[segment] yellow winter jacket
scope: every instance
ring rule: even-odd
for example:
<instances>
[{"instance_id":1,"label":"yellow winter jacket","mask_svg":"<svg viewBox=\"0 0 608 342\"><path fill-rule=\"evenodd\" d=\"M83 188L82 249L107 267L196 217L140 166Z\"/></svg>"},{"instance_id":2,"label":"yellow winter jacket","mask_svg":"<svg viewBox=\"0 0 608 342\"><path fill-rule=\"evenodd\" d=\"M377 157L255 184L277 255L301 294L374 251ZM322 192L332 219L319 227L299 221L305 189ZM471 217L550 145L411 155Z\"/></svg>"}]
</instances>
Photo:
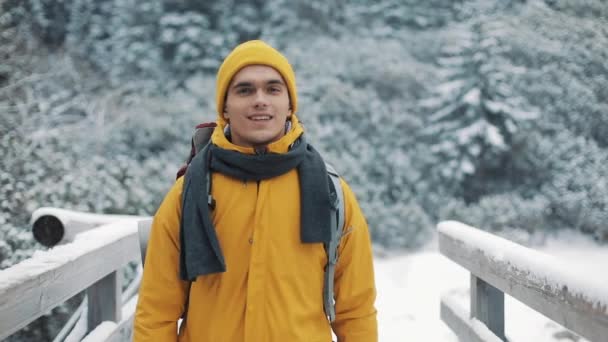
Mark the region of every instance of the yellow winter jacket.
<instances>
[{"instance_id":1,"label":"yellow winter jacket","mask_svg":"<svg viewBox=\"0 0 608 342\"><path fill-rule=\"evenodd\" d=\"M336 319L330 327L323 308L323 279L327 256L322 243L305 244L300 241L300 190L296 169L278 177L258 182L244 182L213 172L212 196L216 199L216 206L211 215L226 263L227 272L200 276L191 284L187 314L187 321L178 334L177 323L185 307L189 283L179 279L179 234L183 177L179 178L166 196L155 216L151 232L134 324L134 341L245 342L331 342L331 327L341 342L377 342L377 324L374 303L376 297L370 239L367 225L351 189L342 181L345 199L345 218L344 235L339 246L339 257L335 277ZM270 152L285 153L290 145L304 132L294 115L292 115L293 128L282 138L268 147ZM227 140L220 125L213 133L212 140L219 147L253 154L253 149L234 145Z\"/></svg>"}]
</instances>

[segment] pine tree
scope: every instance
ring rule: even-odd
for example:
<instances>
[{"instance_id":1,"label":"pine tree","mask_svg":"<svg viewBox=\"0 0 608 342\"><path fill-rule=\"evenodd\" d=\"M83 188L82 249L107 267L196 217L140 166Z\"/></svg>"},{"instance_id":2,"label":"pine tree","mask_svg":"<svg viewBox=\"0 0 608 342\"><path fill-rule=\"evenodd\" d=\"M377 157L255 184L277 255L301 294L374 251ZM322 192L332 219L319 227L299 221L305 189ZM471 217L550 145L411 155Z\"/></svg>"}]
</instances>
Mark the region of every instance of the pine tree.
<instances>
[{"instance_id":1,"label":"pine tree","mask_svg":"<svg viewBox=\"0 0 608 342\"><path fill-rule=\"evenodd\" d=\"M280 48L283 44L287 42L287 37L298 40L317 35L322 35L339 36L343 22L344 24L345 1L299 0L295 1L281 0L273 0L265 2L262 12L262 30L260 34L264 38Z\"/></svg>"},{"instance_id":2,"label":"pine tree","mask_svg":"<svg viewBox=\"0 0 608 342\"><path fill-rule=\"evenodd\" d=\"M70 7L73 3L68 0L59 1L53 0L29 0L25 2L25 7L30 13L29 19L31 20L32 30L36 35L46 46L53 47L60 47L66 38L67 30L66 24L70 21Z\"/></svg>"},{"instance_id":3,"label":"pine tree","mask_svg":"<svg viewBox=\"0 0 608 342\"><path fill-rule=\"evenodd\" d=\"M361 34L371 34L376 37L383 38L400 36L404 28L420 31L442 27L457 19L460 15L460 8L466 0L449 1L439 0L434 0L421 2L413 0L391 0L377 1L357 0L344 7L343 13L345 25L350 29Z\"/></svg>"},{"instance_id":4,"label":"pine tree","mask_svg":"<svg viewBox=\"0 0 608 342\"><path fill-rule=\"evenodd\" d=\"M229 52L228 47L233 45L235 35L228 34L223 35L212 29L210 20L206 15L192 11L164 13L160 21L160 39L164 60L169 66L169 70L173 73L172 78L176 79L182 85L186 79L196 73L208 72L217 70L223 56Z\"/></svg>"},{"instance_id":5,"label":"pine tree","mask_svg":"<svg viewBox=\"0 0 608 342\"><path fill-rule=\"evenodd\" d=\"M449 29L451 33L446 38L438 63L445 71L444 79L432 96L420 103L422 112L427 112L426 128L422 130L422 140L429 145L429 151L434 157L426 167L427 173L450 192L463 195L468 200L474 200L486 191L483 184L491 178L502 177L506 159L513 146L513 137L526 121L536 118L537 114L524 98L514 93L508 82L508 75L504 70L510 66L508 62L500 56L506 47L500 45L498 38L506 32L504 24L497 17L487 17L469 25L467 21ZM508 71L525 72L512 68Z\"/></svg>"},{"instance_id":6,"label":"pine tree","mask_svg":"<svg viewBox=\"0 0 608 342\"><path fill-rule=\"evenodd\" d=\"M68 26L68 33L67 46L70 52L93 65L98 71L107 76L112 86L122 85L127 80L159 80L162 69L162 65L160 45L156 41L159 29L158 24L162 11L161 0L148 1L142 4L133 0L102 0L98 1L84 0L73 0L75 4L71 8L71 20Z\"/></svg>"},{"instance_id":7,"label":"pine tree","mask_svg":"<svg viewBox=\"0 0 608 342\"><path fill-rule=\"evenodd\" d=\"M549 141L544 144L544 161L552 166L545 176L548 180L543 186L541 191L550 200L552 214L561 221L561 225L579 230L593 235L600 241L608 241L608 230L605 223L608 218L608 169L606 165L608 161L608 154L606 150L599 147L593 139L575 135L564 127L552 137L544 138Z\"/></svg>"}]
</instances>

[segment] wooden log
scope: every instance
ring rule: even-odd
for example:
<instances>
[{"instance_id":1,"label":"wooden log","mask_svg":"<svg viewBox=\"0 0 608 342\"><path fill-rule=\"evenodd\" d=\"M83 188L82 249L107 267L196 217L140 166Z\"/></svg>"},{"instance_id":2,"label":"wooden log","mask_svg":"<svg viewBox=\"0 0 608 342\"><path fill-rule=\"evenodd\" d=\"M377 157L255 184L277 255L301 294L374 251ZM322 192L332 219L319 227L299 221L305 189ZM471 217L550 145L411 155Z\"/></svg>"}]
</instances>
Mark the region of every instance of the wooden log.
<instances>
[{"instance_id":1,"label":"wooden log","mask_svg":"<svg viewBox=\"0 0 608 342\"><path fill-rule=\"evenodd\" d=\"M122 311L123 319L116 327L106 340L106 342L115 342L132 341L133 337L133 326L135 315L136 306L138 298L138 296L135 296L124 305Z\"/></svg>"}]
</instances>

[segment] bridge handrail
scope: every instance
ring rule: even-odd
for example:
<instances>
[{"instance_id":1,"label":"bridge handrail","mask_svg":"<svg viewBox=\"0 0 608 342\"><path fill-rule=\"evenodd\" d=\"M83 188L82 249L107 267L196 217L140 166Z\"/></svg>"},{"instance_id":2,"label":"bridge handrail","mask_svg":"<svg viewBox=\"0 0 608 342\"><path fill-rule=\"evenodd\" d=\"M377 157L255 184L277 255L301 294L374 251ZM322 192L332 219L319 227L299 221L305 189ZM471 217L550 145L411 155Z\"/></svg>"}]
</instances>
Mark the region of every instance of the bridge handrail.
<instances>
[{"instance_id":1,"label":"bridge handrail","mask_svg":"<svg viewBox=\"0 0 608 342\"><path fill-rule=\"evenodd\" d=\"M33 257L0 272L0 340L4 339L70 298L86 289L89 303L88 326L93 328L105 321L120 322L122 306L121 295L121 268L131 261L140 261L140 255L137 228L137 220L129 219L101 226L79 234L73 242L42 252L36 252Z\"/></svg>"},{"instance_id":2,"label":"bridge handrail","mask_svg":"<svg viewBox=\"0 0 608 342\"><path fill-rule=\"evenodd\" d=\"M570 261L551 256L455 221L446 221L438 224L439 240L439 249L441 253L471 272L471 303L469 320L464 321L465 314L459 313L452 302L443 298L441 302L441 317L460 337L467 337L471 340L482 341L489 340L476 332L480 330L476 325L479 320L493 333L492 339L506 340L504 333L504 292L556 322L592 341L604 341L608 333L608 280L604 269L599 268L593 273L583 271Z\"/></svg>"}]
</instances>

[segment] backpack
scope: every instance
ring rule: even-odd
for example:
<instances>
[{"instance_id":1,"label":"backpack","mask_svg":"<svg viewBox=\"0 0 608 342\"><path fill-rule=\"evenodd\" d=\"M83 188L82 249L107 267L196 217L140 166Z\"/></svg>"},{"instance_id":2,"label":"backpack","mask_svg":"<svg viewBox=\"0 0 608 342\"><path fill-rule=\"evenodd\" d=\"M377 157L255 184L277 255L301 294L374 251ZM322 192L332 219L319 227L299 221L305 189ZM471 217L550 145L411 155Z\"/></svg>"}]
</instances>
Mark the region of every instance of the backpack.
<instances>
[{"instance_id":1,"label":"backpack","mask_svg":"<svg viewBox=\"0 0 608 342\"><path fill-rule=\"evenodd\" d=\"M325 163L327 172L329 179L330 197L333 201L332 205L331 226L336 228L331 230L330 242L324 244L324 248L327 254L328 263L325 267L323 292L324 308L325 314L331 324L335 319L334 281L335 269L338 259L338 248L342 236L344 223L344 198L339 175L330 164ZM176 175L176 179L184 175L190 163L197 153L199 152L210 142L213 131L217 125L214 123L201 123L195 127L195 131L191 141L191 150L186 162L178 171ZM140 224L138 227L142 260L142 266L144 262L151 221L146 224ZM185 319L188 306L188 295L182 319ZM210 193L208 198L211 198Z\"/></svg>"}]
</instances>

